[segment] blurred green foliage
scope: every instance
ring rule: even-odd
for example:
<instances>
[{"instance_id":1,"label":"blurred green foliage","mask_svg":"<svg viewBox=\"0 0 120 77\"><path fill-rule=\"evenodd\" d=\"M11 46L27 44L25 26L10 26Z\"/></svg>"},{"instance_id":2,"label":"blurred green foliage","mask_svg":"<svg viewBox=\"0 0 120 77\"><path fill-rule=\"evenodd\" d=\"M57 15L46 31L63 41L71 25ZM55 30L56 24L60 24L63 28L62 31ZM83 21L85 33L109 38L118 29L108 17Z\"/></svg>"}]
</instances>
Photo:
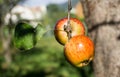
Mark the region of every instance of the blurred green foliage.
<instances>
[{"instance_id":1,"label":"blurred green foliage","mask_svg":"<svg viewBox=\"0 0 120 77\"><path fill-rule=\"evenodd\" d=\"M5 61L4 58L3 54L4 53L0 54L0 77L94 77L93 74L92 63L91 63L87 66L81 68L77 68L70 65L65 59L63 52L64 47L58 43L57 42L54 37L53 35L53 28L58 20L62 18L67 17L67 12L66 12L61 9L56 5L52 4L48 5L48 12L44 17L43 15L43 20L40 22L47 27L49 25L51 30L46 33L37 43L37 45L33 48L29 50L25 51L17 50L19 49L14 49L14 54L12 50L12 62L9 66ZM8 35L7 30L6 28L5 34ZM48 33L52 33L50 36L47 36ZM0 43L0 49L2 49L1 44L1 40ZM72 16L72 17L76 17L73 13Z\"/></svg>"},{"instance_id":2,"label":"blurred green foliage","mask_svg":"<svg viewBox=\"0 0 120 77\"><path fill-rule=\"evenodd\" d=\"M5 64L2 64L2 66L0 72L0 76L3 77L39 77L37 76L42 77L93 77L93 73L92 71L91 64L87 66L81 68L77 68L72 66L66 61L63 53L63 49L64 47L57 43L57 42L53 36L49 37L45 37L43 38L38 42L36 47L30 50L26 51L19 51L18 49L18 53L14 55L12 64L10 65L8 69L5 69Z\"/></svg>"},{"instance_id":3,"label":"blurred green foliage","mask_svg":"<svg viewBox=\"0 0 120 77\"><path fill-rule=\"evenodd\" d=\"M42 23L42 24L46 26L50 26L51 29L53 29L57 22L59 20L63 18L65 18L69 15L66 14L68 14L66 9L66 11L62 8L61 8L56 4L49 4L47 7L47 14L43 16ZM76 18L77 18L84 23L84 18L81 18L77 16L76 15L71 13L71 17ZM87 32L87 28L85 25L86 30ZM66 6L66 8L67 8L67 7ZM52 33L51 32L51 34L52 34Z\"/></svg>"}]
</instances>

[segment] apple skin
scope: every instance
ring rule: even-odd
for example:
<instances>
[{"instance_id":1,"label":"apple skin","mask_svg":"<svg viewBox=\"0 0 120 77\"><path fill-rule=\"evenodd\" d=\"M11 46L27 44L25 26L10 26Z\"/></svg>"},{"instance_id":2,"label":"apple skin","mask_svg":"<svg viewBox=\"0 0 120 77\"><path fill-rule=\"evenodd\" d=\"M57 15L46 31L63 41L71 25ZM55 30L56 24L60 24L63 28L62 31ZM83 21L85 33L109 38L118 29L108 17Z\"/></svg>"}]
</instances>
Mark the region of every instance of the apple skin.
<instances>
[{"instance_id":1,"label":"apple skin","mask_svg":"<svg viewBox=\"0 0 120 77\"><path fill-rule=\"evenodd\" d=\"M65 44L68 40L67 32L65 31L65 27L63 26L67 25L68 18L64 18L60 20L56 23L54 30L54 34L56 39L60 44L65 45ZM70 22L71 32L71 37L78 35L85 35L85 28L81 21L76 18L70 18Z\"/></svg>"},{"instance_id":2,"label":"apple skin","mask_svg":"<svg viewBox=\"0 0 120 77\"><path fill-rule=\"evenodd\" d=\"M90 41L90 38L86 36L82 35L77 35L79 36L75 36L70 39L65 45L64 49L64 53L65 57L69 63L73 65L73 66L80 67L88 65L91 60L93 59L94 55L94 45L92 41L91 39Z\"/></svg>"}]
</instances>

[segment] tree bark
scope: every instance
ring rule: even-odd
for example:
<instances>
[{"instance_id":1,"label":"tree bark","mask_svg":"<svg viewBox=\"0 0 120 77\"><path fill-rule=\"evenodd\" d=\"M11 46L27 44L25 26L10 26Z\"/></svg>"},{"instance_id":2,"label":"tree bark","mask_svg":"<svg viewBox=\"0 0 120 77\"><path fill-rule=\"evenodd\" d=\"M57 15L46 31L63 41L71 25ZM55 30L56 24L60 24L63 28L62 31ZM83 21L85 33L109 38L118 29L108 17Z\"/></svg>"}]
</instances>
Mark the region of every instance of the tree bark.
<instances>
[{"instance_id":1,"label":"tree bark","mask_svg":"<svg viewBox=\"0 0 120 77\"><path fill-rule=\"evenodd\" d=\"M120 0L81 0L81 1L83 5L86 21L89 31L89 33L88 33L93 40L94 40L95 46L95 55L93 63L94 71L94 73L95 77L120 77Z\"/></svg>"}]
</instances>

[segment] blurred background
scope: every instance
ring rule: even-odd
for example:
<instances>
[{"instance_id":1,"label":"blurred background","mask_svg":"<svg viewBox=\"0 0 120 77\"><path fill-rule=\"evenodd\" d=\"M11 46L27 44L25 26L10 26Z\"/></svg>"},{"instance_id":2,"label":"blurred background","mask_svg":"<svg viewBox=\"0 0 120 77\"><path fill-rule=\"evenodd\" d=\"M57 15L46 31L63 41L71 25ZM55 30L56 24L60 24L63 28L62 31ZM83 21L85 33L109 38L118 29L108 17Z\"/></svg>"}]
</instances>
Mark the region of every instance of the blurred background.
<instances>
[{"instance_id":1,"label":"blurred background","mask_svg":"<svg viewBox=\"0 0 120 77\"><path fill-rule=\"evenodd\" d=\"M44 35L34 48L30 49L32 50L22 51L18 50L13 44L13 37L15 25L20 21L25 21L35 26L39 23L41 23L47 29L53 29L57 21L62 18L67 17L67 0L21 0L0 0L0 11L1 9L0 16L0 77L94 77L93 74L92 62L87 66L81 68L77 68L70 65L65 59L63 53L63 46L62 46L59 44L57 42L54 37L53 32L53 30L51 30L44 34ZM72 5L71 16L80 19L84 24L84 18L83 9L81 4L79 0L72 0Z\"/></svg>"}]
</instances>

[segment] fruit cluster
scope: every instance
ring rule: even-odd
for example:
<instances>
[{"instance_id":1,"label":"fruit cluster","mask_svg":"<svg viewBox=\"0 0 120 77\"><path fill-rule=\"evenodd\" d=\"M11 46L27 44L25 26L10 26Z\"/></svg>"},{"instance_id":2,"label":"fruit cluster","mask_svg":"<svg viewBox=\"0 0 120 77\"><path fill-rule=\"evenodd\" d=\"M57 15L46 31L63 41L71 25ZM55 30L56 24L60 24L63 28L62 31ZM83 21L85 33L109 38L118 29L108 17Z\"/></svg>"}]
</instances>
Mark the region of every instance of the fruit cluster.
<instances>
[{"instance_id":1,"label":"fruit cluster","mask_svg":"<svg viewBox=\"0 0 120 77\"><path fill-rule=\"evenodd\" d=\"M89 62L93 59L94 55L94 45L91 39L86 35L85 36L86 32L85 34L86 29L85 31L85 26L83 25L81 21L76 18L70 18L70 25L68 25L68 18L64 18L60 20L59 20L55 26L54 30L54 34L56 39L60 44L64 45L64 54L67 61L74 66L79 67L85 66L85 65L89 64Z\"/></svg>"}]
</instances>

